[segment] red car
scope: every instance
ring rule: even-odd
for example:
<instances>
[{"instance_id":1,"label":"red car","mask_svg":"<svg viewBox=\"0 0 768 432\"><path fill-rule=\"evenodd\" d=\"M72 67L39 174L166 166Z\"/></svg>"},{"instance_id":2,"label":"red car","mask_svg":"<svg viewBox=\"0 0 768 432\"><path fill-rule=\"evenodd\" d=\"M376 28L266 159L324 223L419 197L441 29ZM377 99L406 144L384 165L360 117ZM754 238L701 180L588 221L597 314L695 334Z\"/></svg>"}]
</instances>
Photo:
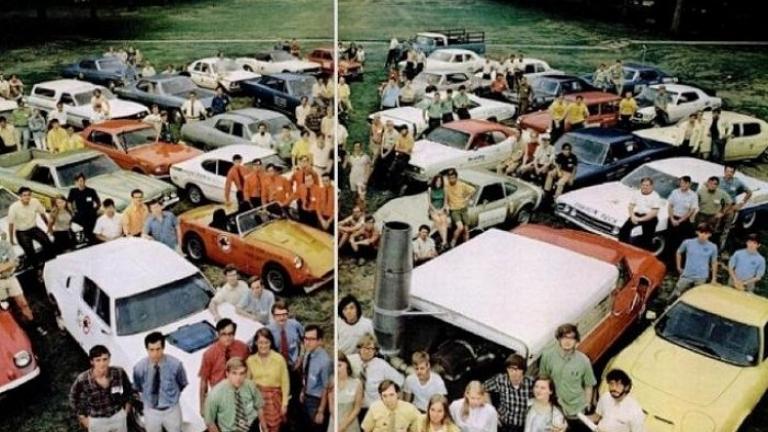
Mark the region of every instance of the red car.
<instances>
[{"instance_id":1,"label":"red car","mask_svg":"<svg viewBox=\"0 0 768 432\"><path fill-rule=\"evenodd\" d=\"M40 375L40 369L30 341L27 335L17 322L11 312L9 303L2 301L0 307L0 397L10 391L32 380Z\"/></svg>"},{"instance_id":2,"label":"red car","mask_svg":"<svg viewBox=\"0 0 768 432\"><path fill-rule=\"evenodd\" d=\"M586 92L569 94L564 97L567 102L571 103L575 102L577 96L582 96L590 114L585 123L585 127L614 127L618 122L618 104L621 98L615 94L597 91ZM545 133L550 129L552 121L549 113L546 109L523 115L518 118L518 124L524 129L531 129L541 133ZM565 129L566 131L570 130L570 124L566 122Z\"/></svg>"},{"instance_id":3,"label":"red car","mask_svg":"<svg viewBox=\"0 0 768 432\"><path fill-rule=\"evenodd\" d=\"M137 120L109 120L90 126L81 133L87 147L104 153L117 163L121 168L156 177L168 177L170 165L190 159L202 153L201 150L182 144L177 144L159 141L157 132L152 125Z\"/></svg>"},{"instance_id":4,"label":"red car","mask_svg":"<svg viewBox=\"0 0 768 432\"><path fill-rule=\"evenodd\" d=\"M332 48L319 48L311 52L307 58L307 60L320 64L322 72L332 77L334 69L334 52ZM338 72L339 76L343 77L348 81L360 78L362 78L363 68L361 64L355 61L345 60L339 60Z\"/></svg>"}]
</instances>

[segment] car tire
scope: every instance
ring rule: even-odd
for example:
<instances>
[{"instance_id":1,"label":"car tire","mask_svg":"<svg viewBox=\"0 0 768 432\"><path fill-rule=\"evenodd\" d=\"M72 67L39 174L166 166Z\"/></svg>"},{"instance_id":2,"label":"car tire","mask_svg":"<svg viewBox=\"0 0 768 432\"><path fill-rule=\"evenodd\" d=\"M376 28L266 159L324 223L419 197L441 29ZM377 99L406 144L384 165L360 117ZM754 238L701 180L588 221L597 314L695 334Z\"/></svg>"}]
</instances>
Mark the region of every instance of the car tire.
<instances>
[{"instance_id":1,"label":"car tire","mask_svg":"<svg viewBox=\"0 0 768 432\"><path fill-rule=\"evenodd\" d=\"M745 230L749 230L753 228L757 220L757 211L753 211L745 216L740 218L739 223L740 227Z\"/></svg>"},{"instance_id":2,"label":"car tire","mask_svg":"<svg viewBox=\"0 0 768 432\"><path fill-rule=\"evenodd\" d=\"M183 251L191 261L195 262L199 262L203 261L206 257L205 245L203 241L198 234L191 233L184 237L183 246Z\"/></svg>"},{"instance_id":3,"label":"car tire","mask_svg":"<svg viewBox=\"0 0 768 432\"><path fill-rule=\"evenodd\" d=\"M651 252L657 257L661 256L664 252L666 248L666 240L665 233L661 233L657 232L654 236L651 242L652 248Z\"/></svg>"},{"instance_id":4,"label":"car tire","mask_svg":"<svg viewBox=\"0 0 768 432\"><path fill-rule=\"evenodd\" d=\"M205 197L200 188L193 184L189 184L186 188L187 197L191 203L197 206L201 204L205 201Z\"/></svg>"},{"instance_id":5,"label":"car tire","mask_svg":"<svg viewBox=\"0 0 768 432\"><path fill-rule=\"evenodd\" d=\"M768 147L765 151L758 156L758 160L763 163L768 163Z\"/></svg>"},{"instance_id":6,"label":"car tire","mask_svg":"<svg viewBox=\"0 0 768 432\"><path fill-rule=\"evenodd\" d=\"M262 277L262 285L269 289L274 293L280 295L285 295L292 292L293 287L289 275L282 267L275 263L271 263L264 266L261 277Z\"/></svg>"},{"instance_id":7,"label":"car tire","mask_svg":"<svg viewBox=\"0 0 768 432\"><path fill-rule=\"evenodd\" d=\"M250 72L254 72L254 69L250 66L246 64L247 65L243 65L243 70Z\"/></svg>"},{"instance_id":8,"label":"car tire","mask_svg":"<svg viewBox=\"0 0 768 432\"><path fill-rule=\"evenodd\" d=\"M525 205L519 209L515 217L515 225L524 225L528 223L532 220L533 214L533 207L530 203Z\"/></svg>"}]
</instances>

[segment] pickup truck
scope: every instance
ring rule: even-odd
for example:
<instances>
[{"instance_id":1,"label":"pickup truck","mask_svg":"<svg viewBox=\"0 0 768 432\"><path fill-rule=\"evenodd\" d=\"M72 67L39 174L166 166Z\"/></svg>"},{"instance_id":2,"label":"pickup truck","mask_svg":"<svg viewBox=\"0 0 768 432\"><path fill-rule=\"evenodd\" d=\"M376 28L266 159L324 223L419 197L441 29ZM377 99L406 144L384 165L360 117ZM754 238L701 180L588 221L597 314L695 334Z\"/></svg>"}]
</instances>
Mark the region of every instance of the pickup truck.
<instances>
[{"instance_id":1,"label":"pickup truck","mask_svg":"<svg viewBox=\"0 0 768 432\"><path fill-rule=\"evenodd\" d=\"M416 49L422 51L427 56L438 49L453 48L464 49L476 52L478 54L484 54L486 51L485 32L481 31L469 32L465 29L448 29L444 30L431 30L424 32L419 32L405 45L401 49L403 56L407 49Z\"/></svg>"}]
</instances>

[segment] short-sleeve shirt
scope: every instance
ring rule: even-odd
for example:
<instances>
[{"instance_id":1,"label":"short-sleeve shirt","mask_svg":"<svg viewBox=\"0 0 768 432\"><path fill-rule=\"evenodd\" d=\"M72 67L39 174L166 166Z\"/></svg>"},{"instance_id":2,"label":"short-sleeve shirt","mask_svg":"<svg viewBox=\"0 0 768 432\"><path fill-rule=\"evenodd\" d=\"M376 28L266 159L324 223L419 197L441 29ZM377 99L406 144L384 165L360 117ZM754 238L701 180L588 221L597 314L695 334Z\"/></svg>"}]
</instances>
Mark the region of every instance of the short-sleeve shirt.
<instances>
[{"instance_id":1,"label":"short-sleeve shirt","mask_svg":"<svg viewBox=\"0 0 768 432\"><path fill-rule=\"evenodd\" d=\"M159 391L158 404L156 408L163 409L172 407L178 404L182 391L188 384L186 373L182 362L174 357L166 354L162 358L159 363L160 385ZM133 370L133 379L134 389L140 394L145 406L152 406L152 384L156 373L153 364L147 356L136 364Z\"/></svg>"},{"instance_id":2,"label":"short-sleeve shirt","mask_svg":"<svg viewBox=\"0 0 768 432\"><path fill-rule=\"evenodd\" d=\"M630 204L634 204L634 213L637 215L646 214L655 209L658 210L661 206L661 200L658 194L654 191L648 194L644 194L638 190L632 196L630 200Z\"/></svg>"},{"instance_id":3,"label":"short-sleeve shirt","mask_svg":"<svg viewBox=\"0 0 768 432\"><path fill-rule=\"evenodd\" d=\"M209 387L213 387L226 378L226 363L228 359L236 357L241 358L244 362L249 356L249 350L247 346L244 342L235 339L229 347L225 347L220 343L214 343L204 352L198 375Z\"/></svg>"},{"instance_id":4,"label":"short-sleeve shirt","mask_svg":"<svg viewBox=\"0 0 768 432\"><path fill-rule=\"evenodd\" d=\"M396 86L388 86L382 91L381 102L382 106L389 107L393 107L398 105L400 93L400 89Z\"/></svg>"},{"instance_id":5,"label":"short-sleeve shirt","mask_svg":"<svg viewBox=\"0 0 768 432\"><path fill-rule=\"evenodd\" d=\"M109 378L109 386L105 388L98 384L90 369L82 373L77 377L70 390L70 403L76 414L88 417L110 417L122 409L131 399L132 392L131 383L125 371L118 367L109 367L107 374Z\"/></svg>"},{"instance_id":6,"label":"short-sleeve shirt","mask_svg":"<svg viewBox=\"0 0 768 432\"><path fill-rule=\"evenodd\" d=\"M305 354L303 363L302 370L306 372L304 385L305 384L304 390L307 395L319 398L321 398L326 389L330 379L332 368L331 360L327 352L323 348L318 348L313 351Z\"/></svg>"},{"instance_id":7,"label":"short-sleeve shirt","mask_svg":"<svg viewBox=\"0 0 768 432\"><path fill-rule=\"evenodd\" d=\"M423 258L427 257L429 253L436 252L436 246L434 241L431 237L427 237L424 241L419 237L413 240L413 252L415 257L419 258Z\"/></svg>"},{"instance_id":8,"label":"short-sleeve shirt","mask_svg":"<svg viewBox=\"0 0 768 432\"><path fill-rule=\"evenodd\" d=\"M558 153L555 158L555 163L562 171L572 173L576 168L578 164L578 160L575 154L571 153L568 156L563 153Z\"/></svg>"},{"instance_id":9,"label":"short-sleeve shirt","mask_svg":"<svg viewBox=\"0 0 768 432\"><path fill-rule=\"evenodd\" d=\"M260 392L254 383L249 380L245 380L241 386L236 389L229 381L225 380L217 384L207 396L203 414L206 424L216 424L221 432L235 432L243 429L237 427L236 418L236 393L239 394L248 426L254 422L258 416L258 410L263 407L264 402Z\"/></svg>"},{"instance_id":10,"label":"short-sleeve shirt","mask_svg":"<svg viewBox=\"0 0 768 432\"><path fill-rule=\"evenodd\" d=\"M568 123L573 124L581 123L585 121L589 115L588 109L585 104L572 103L567 107L566 115Z\"/></svg>"},{"instance_id":11,"label":"short-sleeve shirt","mask_svg":"<svg viewBox=\"0 0 768 432\"><path fill-rule=\"evenodd\" d=\"M413 397L412 404L421 411L426 412L429 400L435 394L447 395L447 390L443 379L437 373L431 372L428 380L425 384L421 384L416 374L411 374L406 377L403 387L403 392L410 393Z\"/></svg>"},{"instance_id":12,"label":"short-sleeve shirt","mask_svg":"<svg viewBox=\"0 0 768 432\"><path fill-rule=\"evenodd\" d=\"M213 303L217 304L228 303L237 306L244 296L248 293L249 289L246 283L239 279L237 285L234 287L226 283L218 288L212 300Z\"/></svg>"},{"instance_id":13,"label":"short-sleeve shirt","mask_svg":"<svg viewBox=\"0 0 768 432\"><path fill-rule=\"evenodd\" d=\"M711 192L705 187L698 189L699 208L701 213L707 215L713 215L722 211L725 206L732 204L733 200L723 189L716 188L714 192Z\"/></svg>"},{"instance_id":14,"label":"short-sleeve shirt","mask_svg":"<svg viewBox=\"0 0 768 432\"><path fill-rule=\"evenodd\" d=\"M419 430L418 420L421 418L420 413L417 408L408 402L398 401L393 416L390 409L386 407L382 401L375 401L370 407L361 425L362 429L366 431L377 432L389 432L393 431L404 432L414 432ZM394 417L395 425L390 425Z\"/></svg>"},{"instance_id":15,"label":"short-sleeve shirt","mask_svg":"<svg viewBox=\"0 0 768 432\"><path fill-rule=\"evenodd\" d=\"M122 226L122 217L119 213L115 213L111 218L105 214L100 216L96 221L93 232L95 234L103 236L110 240L121 237L123 233Z\"/></svg>"},{"instance_id":16,"label":"short-sleeve shirt","mask_svg":"<svg viewBox=\"0 0 768 432\"><path fill-rule=\"evenodd\" d=\"M451 185L449 181L445 183L444 187L446 194L447 205L450 210L460 210L467 207L469 197L475 192L475 188L464 182L457 180L455 184Z\"/></svg>"},{"instance_id":17,"label":"short-sleeve shirt","mask_svg":"<svg viewBox=\"0 0 768 432\"><path fill-rule=\"evenodd\" d=\"M37 198L31 198L27 205L23 205L21 201L17 201L10 205L8 213L8 223L14 225L15 230L22 231L26 231L36 227L37 215L39 213L45 213L45 209Z\"/></svg>"},{"instance_id":18,"label":"short-sleeve shirt","mask_svg":"<svg viewBox=\"0 0 768 432\"><path fill-rule=\"evenodd\" d=\"M734 177L729 181L723 177L719 177L719 188L725 191L730 196L732 200L735 200L738 195L746 192L750 190L738 177Z\"/></svg>"},{"instance_id":19,"label":"short-sleeve shirt","mask_svg":"<svg viewBox=\"0 0 768 432\"><path fill-rule=\"evenodd\" d=\"M237 305L239 308L256 317L258 321L265 325L270 322L271 312L271 308L275 301L274 294L270 291L263 288L260 295L257 299L249 289L242 297L240 301Z\"/></svg>"},{"instance_id":20,"label":"short-sleeve shirt","mask_svg":"<svg viewBox=\"0 0 768 432\"><path fill-rule=\"evenodd\" d=\"M559 401L566 416L573 416L580 412L586 407L588 402L584 398L584 388L593 387L597 382L589 358L582 352L565 353L559 346L554 346L543 352L540 361L540 369L542 373L551 377L555 384Z\"/></svg>"},{"instance_id":21,"label":"short-sleeve shirt","mask_svg":"<svg viewBox=\"0 0 768 432\"><path fill-rule=\"evenodd\" d=\"M690 212L698 209L699 204L697 193L690 189L684 192L679 188L672 191L672 192L668 198L668 203L672 208L672 214L676 217L684 216Z\"/></svg>"},{"instance_id":22,"label":"short-sleeve shirt","mask_svg":"<svg viewBox=\"0 0 768 432\"><path fill-rule=\"evenodd\" d=\"M704 280L708 278L711 264L717 260L718 252L717 246L713 243L709 241L702 243L696 237L682 242L677 252L681 254L685 254L685 263L681 277L697 280Z\"/></svg>"},{"instance_id":23,"label":"short-sleeve shirt","mask_svg":"<svg viewBox=\"0 0 768 432\"><path fill-rule=\"evenodd\" d=\"M373 327L372 322L369 318L361 316L358 321L351 325L342 319L337 319L338 346L338 350L348 355L355 353L357 349L357 345L361 337L367 334L373 334Z\"/></svg>"},{"instance_id":24,"label":"short-sleeve shirt","mask_svg":"<svg viewBox=\"0 0 768 432\"><path fill-rule=\"evenodd\" d=\"M177 219L175 215L168 211L163 211L161 220L153 215L150 215L145 222L144 231L154 239L164 244L170 248L174 249L178 246L177 223Z\"/></svg>"},{"instance_id":25,"label":"short-sleeve shirt","mask_svg":"<svg viewBox=\"0 0 768 432\"><path fill-rule=\"evenodd\" d=\"M379 384L387 378L402 387L404 380L403 376L386 361L377 357L375 357L362 365L362 369L360 373L360 378L366 377L363 383L364 387L364 398L363 407L370 407L376 403L380 398L378 391Z\"/></svg>"},{"instance_id":26,"label":"short-sleeve shirt","mask_svg":"<svg viewBox=\"0 0 768 432\"><path fill-rule=\"evenodd\" d=\"M596 412L601 418L598 425L600 431L609 432L644 432L644 427L645 415L639 403L629 394L625 395L622 400L618 402L611 396L609 392L606 392L601 395L596 407Z\"/></svg>"},{"instance_id":27,"label":"short-sleeve shirt","mask_svg":"<svg viewBox=\"0 0 768 432\"><path fill-rule=\"evenodd\" d=\"M746 249L742 249L735 252L731 257L729 261L729 267L733 269L736 276L739 280L745 280L755 278L761 278L764 276L766 267L766 261L764 257L757 252L752 253Z\"/></svg>"}]
</instances>

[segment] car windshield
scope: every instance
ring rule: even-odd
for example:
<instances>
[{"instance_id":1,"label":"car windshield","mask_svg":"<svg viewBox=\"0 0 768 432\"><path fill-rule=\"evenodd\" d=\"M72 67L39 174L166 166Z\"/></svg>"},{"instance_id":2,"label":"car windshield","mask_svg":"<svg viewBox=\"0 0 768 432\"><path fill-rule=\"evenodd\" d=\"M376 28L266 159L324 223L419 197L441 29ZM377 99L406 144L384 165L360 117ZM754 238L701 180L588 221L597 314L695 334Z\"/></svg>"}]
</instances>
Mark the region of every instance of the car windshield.
<instances>
[{"instance_id":1,"label":"car windshield","mask_svg":"<svg viewBox=\"0 0 768 432\"><path fill-rule=\"evenodd\" d=\"M91 99L93 95L93 90L89 91L85 91L73 95L77 106L87 105L91 103ZM102 94L105 98L110 100L115 98L114 94L107 89L102 87L98 87L101 91Z\"/></svg>"},{"instance_id":2,"label":"car windshield","mask_svg":"<svg viewBox=\"0 0 768 432\"><path fill-rule=\"evenodd\" d=\"M292 122L288 118L284 117L274 117L269 119L256 121L248 125L251 134L256 134L258 131L258 126L262 123L266 123L269 134L275 135L280 133L283 126L289 126L291 130L295 129Z\"/></svg>"},{"instance_id":3,"label":"car windshield","mask_svg":"<svg viewBox=\"0 0 768 432\"><path fill-rule=\"evenodd\" d=\"M273 61L278 62L295 60L295 57L284 51L275 51L271 53L272 62Z\"/></svg>"},{"instance_id":4,"label":"car windshield","mask_svg":"<svg viewBox=\"0 0 768 432\"><path fill-rule=\"evenodd\" d=\"M561 151L563 144L567 143L571 144L573 153L575 154L579 162L595 165L603 165L607 151L608 146L602 143L589 139L585 137L571 134L566 134L557 141L556 146L557 153Z\"/></svg>"},{"instance_id":5,"label":"car windshield","mask_svg":"<svg viewBox=\"0 0 768 432\"><path fill-rule=\"evenodd\" d=\"M290 81L286 81L291 91L291 93L294 97L311 96L312 92L312 87L316 81L313 77L304 77L303 78Z\"/></svg>"},{"instance_id":6,"label":"car windshield","mask_svg":"<svg viewBox=\"0 0 768 432\"><path fill-rule=\"evenodd\" d=\"M429 58L433 60L445 62L449 62L452 58L453 54L441 51L436 51L429 56Z\"/></svg>"},{"instance_id":7,"label":"car windshield","mask_svg":"<svg viewBox=\"0 0 768 432\"><path fill-rule=\"evenodd\" d=\"M103 59L98 61L100 69L105 70L115 70L120 69L125 66L120 60L116 59Z\"/></svg>"},{"instance_id":8,"label":"car windshield","mask_svg":"<svg viewBox=\"0 0 768 432\"><path fill-rule=\"evenodd\" d=\"M432 45L434 40L430 37L422 35L418 35L415 39L416 44L423 45Z\"/></svg>"},{"instance_id":9,"label":"car windshield","mask_svg":"<svg viewBox=\"0 0 768 432\"><path fill-rule=\"evenodd\" d=\"M755 365L759 357L760 339L760 333L757 327L737 322L721 316L694 307L684 302L677 302L659 321L655 327L656 334L660 337L685 348L725 362L741 366L750 366Z\"/></svg>"},{"instance_id":10,"label":"car windshield","mask_svg":"<svg viewBox=\"0 0 768 432\"><path fill-rule=\"evenodd\" d=\"M270 211L267 206L253 209L237 215L236 219L238 230L241 236L246 236L257 228L279 218L279 216L271 211Z\"/></svg>"},{"instance_id":11,"label":"car windshield","mask_svg":"<svg viewBox=\"0 0 768 432\"><path fill-rule=\"evenodd\" d=\"M642 91L636 98L640 100L653 103L656 97L657 93L657 88L651 87L645 87ZM677 99L678 93L673 92L667 89L668 100L673 101Z\"/></svg>"},{"instance_id":12,"label":"car windshield","mask_svg":"<svg viewBox=\"0 0 768 432\"><path fill-rule=\"evenodd\" d=\"M176 77L176 78L168 80L163 81L161 85L164 93L169 94L183 94L183 96L187 96L188 93L192 91L197 91L197 87L191 79L184 77Z\"/></svg>"},{"instance_id":13,"label":"car windshield","mask_svg":"<svg viewBox=\"0 0 768 432\"><path fill-rule=\"evenodd\" d=\"M68 188L74 186L74 178L79 173L84 174L86 178L91 179L98 176L105 175L120 171L120 168L110 159L104 155L95 157L60 166L57 169L62 188Z\"/></svg>"},{"instance_id":14,"label":"car windshield","mask_svg":"<svg viewBox=\"0 0 768 432\"><path fill-rule=\"evenodd\" d=\"M650 177L653 181L653 187L660 197L666 199L678 185L678 179L674 176L659 171L646 165L644 165L636 169L621 180L621 184L635 189L639 189L641 180L646 177Z\"/></svg>"},{"instance_id":15,"label":"car windshield","mask_svg":"<svg viewBox=\"0 0 768 432\"><path fill-rule=\"evenodd\" d=\"M237 71L242 69L234 60L230 59L219 59L213 66L216 73L224 73L233 71Z\"/></svg>"},{"instance_id":16,"label":"car windshield","mask_svg":"<svg viewBox=\"0 0 768 432\"><path fill-rule=\"evenodd\" d=\"M120 138L125 148L130 149L151 143L154 143L158 137L156 130L151 126L144 128L130 131L120 134Z\"/></svg>"},{"instance_id":17,"label":"car windshield","mask_svg":"<svg viewBox=\"0 0 768 432\"><path fill-rule=\"evenodd\" d=\"M435 85L440 84L441 76L437 74L431 73L422 72L414 78L414 83L424 83L428 85Z\"/></svg>"},{"instance_id":18,"label":"car windshield","mask_svg":"<svg viewBox=\"0 0 768 432\"><path fill-rule=\"evenodd\" d=\"M534 92L538 92L546 94L550 94L552 95L557 94L559 85L557 81L544 79L539 79L534 82L533 87Z\"/></svg>"},{"instance_id":19,"label":"car windshield","mask_svg":"<svg viewBox=\"0 0 768 432\"><path fill-rule=\"evenodd\" d=\"M209 283L202 275L198 273L145 292L140 293L130 297L116 299L117 334L122 336L135 334L150 331L178 321L190 315L197 313L206 309L213 294L213 290Z\"/></svg>"},{"instance_id":20,"label":"car windshield","mask_svg":"<svg viewBox=\"0 0 768 432\"><path fill-rule=\"evenodd\" d=\"M443 127L440 127L429 133L427 137L428 140L461 150L465 150L470 137L467 133Z\"/></svg>"},{"instance_id":21,"label":"car windshield","mask_svg":"<svg viewBox=\"0 0 768 432\"><path fill-rule=\"evenodd\" d=\"M16 197L7 190L5 189L0 189L0 218L3 218L7 217L10 205L17 201Z\"/></svg>"}]
</instances>

